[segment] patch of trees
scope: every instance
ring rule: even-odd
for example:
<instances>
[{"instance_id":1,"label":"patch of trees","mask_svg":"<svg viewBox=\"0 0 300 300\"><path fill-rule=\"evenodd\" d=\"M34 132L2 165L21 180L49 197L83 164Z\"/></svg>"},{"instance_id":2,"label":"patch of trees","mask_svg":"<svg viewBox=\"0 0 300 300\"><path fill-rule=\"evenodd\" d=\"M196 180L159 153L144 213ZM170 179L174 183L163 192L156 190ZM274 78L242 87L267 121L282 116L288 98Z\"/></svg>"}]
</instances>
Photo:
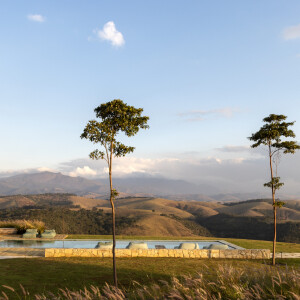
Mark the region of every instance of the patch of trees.
<instances>
[{"instance_id":1,"label":"patch of trees","mask_svg":"<svg viewBox=\"0 0 300 300\"><path fill-rule=\"evenodd\" d=\"M0 210L0 220L18 220L22 219L31 220L38 220L43 221L48 229L55 229L57 233L74 234L112 234L111 219L111 214L104 213L103 210L96 210L98 209L88 210L83 209L75 210L71 210L67 208L57 207L50 207L52 208L40 209L16 208ZM126 228L135 226L137 220L136 218L120 217L116 217L117 230L117 234Z\"/></svg>"},{"instance_id":2,"label":"patch of trees","mask_svg":"<svg viewBox=\"0 0 300 300\"><path fill-rule=\"evenodd\" d=\"M251 203L255 203L264 202L271 203L269 202L273 199L265 198L267 199L252 199L243 201L233 202L226 202L222 203L222 205L227 206L233 206L242 204Z\"/></svg>"},{"instance_id":3,"label":"patch of trees","mask_svg":"<svg viewBox=\"0 0 300 300\"><path fill-rule=\"evenodd\" d=\"M66 193L61 193L57 194L53 193L49 193L45 194L27 195L26 197L35 202L35 205L42 208L43 207L57 206L72 207L76 207L70 199L71 196L75 196L77 195Z\"/></svg>"},{"instance_id":4,"label":"patch of trees","mask_svg":"<svg viewBox=\"0 0 300 300\"><path fill-rule=\"evenodd\" d=\"M211 232L213 236L219 237L264 240L273 241L274 227L270 219L262 217L241 217L233 216L225 214L219 214L207 218L197 217L196 220L200 225L205 227ZM300 243L300 222L285 222L283 223L278 223L277 226L278 230L277 235L277 240L283 242Z\"/></svg>"}]
</instances>

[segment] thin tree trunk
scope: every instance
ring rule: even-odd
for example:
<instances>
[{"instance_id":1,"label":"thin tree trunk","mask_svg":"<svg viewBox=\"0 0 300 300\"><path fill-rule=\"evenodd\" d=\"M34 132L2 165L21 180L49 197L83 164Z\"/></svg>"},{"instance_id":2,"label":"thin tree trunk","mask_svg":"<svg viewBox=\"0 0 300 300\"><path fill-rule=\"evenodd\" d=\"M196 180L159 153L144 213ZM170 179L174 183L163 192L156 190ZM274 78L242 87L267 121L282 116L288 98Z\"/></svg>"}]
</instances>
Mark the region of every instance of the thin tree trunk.
<instances>
[{"instance_id":1,"label":"thin tree trunk","mask_svg":"<svg viewBox=\"0 0 300 300\"><path fill-rule=\"evenodd\" d=\"M269 155L270 171L271 175L272 189L272 196L273 206L274 224L274 229L273 246L273 251L272 264L275 265L275 261L276 243L276 214L275 197L275 191L273 181L273 175L272 160L272 156L271 147L269 143Z\"/></svg>"},{"instance_id":2,"label":"thin tree trunk","mask_svg":"<svg viewBox=\"0 0 300 300\"><path fill-rule=\"evenodd\" d=\"M276 229L276 206L273 207L274 219L274 233L273 248L273 255L272 264L275 265L275 256L276 242L276 238L277 234Z\"/></svg>"},{"instance_id":3,"label":"thin tree trunk","mask_svg":"<svg viewBox=\"0 0 300 300\"><path fill-rule=\"evenodd\" d=\"M115 224L115 212L114 199L112 181L112 159L113 147L113 143L111 142L110 152L109 169L110 190L110 200L112 211L112 219L113 239L113 247L112 251L113 257L113 272L114 284L117 288L118 284L117 280L116 261L115 253L116 243Z\"/></svg>"}]
</instances>

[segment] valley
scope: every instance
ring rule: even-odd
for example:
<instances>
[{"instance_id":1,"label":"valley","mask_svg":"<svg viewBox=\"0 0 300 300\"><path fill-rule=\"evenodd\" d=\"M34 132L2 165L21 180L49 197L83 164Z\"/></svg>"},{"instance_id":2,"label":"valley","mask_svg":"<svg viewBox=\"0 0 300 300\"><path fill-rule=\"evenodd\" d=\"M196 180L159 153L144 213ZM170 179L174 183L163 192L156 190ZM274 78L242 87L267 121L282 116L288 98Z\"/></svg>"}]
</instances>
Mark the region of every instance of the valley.
<instances>
[{"instance_id":1,"label":"valley","mask_svg":"<svg viewBox=\"0 0 300 300\"><path fill-rule=\"evenodd\" d=\"M186 236L223 237L272 240L272 207L270 199L258 199L239 202L193 201L189 200L179 201L162 198L148 197L127 197L115 199L117 222L117 233L121 235L162 236ZM79 196L72 194L36 194L32 195L17 195L0 197L0 219L37 219L45 222L46 226L55 228L59 232L73 234L110 234L110 216L111 212L110 203L107 199L91 198ZM300 200L287 200L285 206L278 211L278 241L287 242L300 242Z\"/></svg>"}]
</instances>

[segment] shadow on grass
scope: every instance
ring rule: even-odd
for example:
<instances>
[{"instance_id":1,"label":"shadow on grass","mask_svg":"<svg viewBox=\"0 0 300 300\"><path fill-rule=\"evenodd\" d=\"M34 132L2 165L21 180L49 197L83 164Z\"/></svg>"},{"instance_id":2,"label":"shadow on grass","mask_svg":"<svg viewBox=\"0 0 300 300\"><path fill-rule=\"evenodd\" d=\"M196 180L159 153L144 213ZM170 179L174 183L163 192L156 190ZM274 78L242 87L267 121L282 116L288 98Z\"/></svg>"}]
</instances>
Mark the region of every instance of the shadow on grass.
<instances>
[{"instance_id":1,"label":"shadow on grass","mask_svg":"<svg viewBox=\"0 0 300 300\"><path fill-rule=\"evenodd\" d=\"M20 284L32 295L39 293L49 292L57 293L59 289L67 288L71 290L78 290L91 285L102 286L106 283L113 284L112 269L112 263L111 259L94 259L76 258L76 260L62 258L60 259L38 259L9 259L0 261L0 267L1 285L9 286L15 289L19 294L23 293ZM162 271L156 270L150 267L145 266L145 259L144 262L136 262L136 264L129 263L129 267L126 267L126 261L117 261L117 270L119 281L119 286L127 289L131 289L134 280L142 284L150 284L159 280L165 280L169 281L173 274L167 274ZM7 289L0 287L0 292L4 291L7 292Z\"/></svg>"},{"instance_id":2,"label":"shadow on grass","mask_svg":"<svg viewBox=\"0 0 300 300\"><path fill-rule=\"evenodd\" d=\"M112 271L112 258L77 258L46 258L16 259L0 260L0 285L4 285L12 287L21 295L22 291L19 285L22 284L31 295L51 292L56 294L58 290L67 288L71 290L78 290L93 285L101 287L106 283L113 284ZM129 290L134 289L134 280L140 284L148 286L161 280L170 281L173 276L193 275L200 271L208 278L214 278L216 274L216 270L220 265L225 266L229 264L233 267L243 267L247 270L254 268L260 269L270 264L270 261L259 260L259 261L215 259L195 259L173 258L117 258L117 269L119 282L119 286ZM287 265L296 267L300 267L300 259L277 259L278 266L283 268ZM0 287L0 291L10 292L6 287Z\"/></svg>"}]
</instances>

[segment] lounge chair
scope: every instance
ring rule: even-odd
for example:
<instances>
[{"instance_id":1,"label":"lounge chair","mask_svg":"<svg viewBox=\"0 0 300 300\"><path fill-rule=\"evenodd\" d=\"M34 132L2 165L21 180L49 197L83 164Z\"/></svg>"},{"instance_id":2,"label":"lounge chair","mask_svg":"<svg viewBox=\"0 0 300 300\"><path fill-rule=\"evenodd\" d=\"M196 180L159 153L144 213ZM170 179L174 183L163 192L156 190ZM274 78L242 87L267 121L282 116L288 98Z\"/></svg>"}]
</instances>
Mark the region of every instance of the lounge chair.
<instances>
[{"instance_id":1,"label":"lounge chair","mask_svg":"<svg viewBox=\"0 0 300 300\"><path fill-rule=\"evenodd\" d=\"M215 249L224 250L229 248L228 245L224 244L211 244L208 246L202 248L205 249Z\"/></svg>"},{"instance_id":2,"label":"lounge chair","mask_svg":"<svg viewBox=\"0 0 300 300\"><path fill-rule=\"evenodd\" d=\"M95 248L98 249L112 249L113 247L113 243L111 242L98 242L98 243Z\"/></svg>"},{"instance_id":3,"label":"lounge chair","mask_svg":"<svg viewBox=\"0 0 300 300\"><path fill-rule=\"evenodd\" d=\"M199 249L199 247L198 243L181 243L177 249L190 250Z\"/></svg>"},{"instance_id":4,"label":"lounge chair","mask_svg":"<svg viewBox=\"0 0 300 300\"><path fill-rule=\"evenodd\" d=\"M36 238L38 234L38 233L37 229L27 229L26 231L22 236L22 238Z\"/></svg>"},{"instance_id":5,"label":"lounge chair","mask_svg":"<svg viewBox=\"0 0 300 300\"><path fill-rule=\"evenodd\" d=\"M167 248L163 245L155 245L155 249L165 249Z\"/></svg>"},{"instance_id":6,"label":"lounge chair","mask_svg":"<svg viewBox=\"0 0 300 300\"><path fill-rule=\"evenodd\" d=\"M126 249L148 249L148 247L147 243L143 242L131 242L127 245Z\"/></svg>"},{"instance_id":7,"label":"lounge chair","mask_svg":"<svg viewBox=\"0 0 300 300\"><path fill-rule=\"evenodd\" d=\"M41 238L53 238L57 235L56 234L55 230L46 230L41 234Z\"/></svg>"}]
</instances>

